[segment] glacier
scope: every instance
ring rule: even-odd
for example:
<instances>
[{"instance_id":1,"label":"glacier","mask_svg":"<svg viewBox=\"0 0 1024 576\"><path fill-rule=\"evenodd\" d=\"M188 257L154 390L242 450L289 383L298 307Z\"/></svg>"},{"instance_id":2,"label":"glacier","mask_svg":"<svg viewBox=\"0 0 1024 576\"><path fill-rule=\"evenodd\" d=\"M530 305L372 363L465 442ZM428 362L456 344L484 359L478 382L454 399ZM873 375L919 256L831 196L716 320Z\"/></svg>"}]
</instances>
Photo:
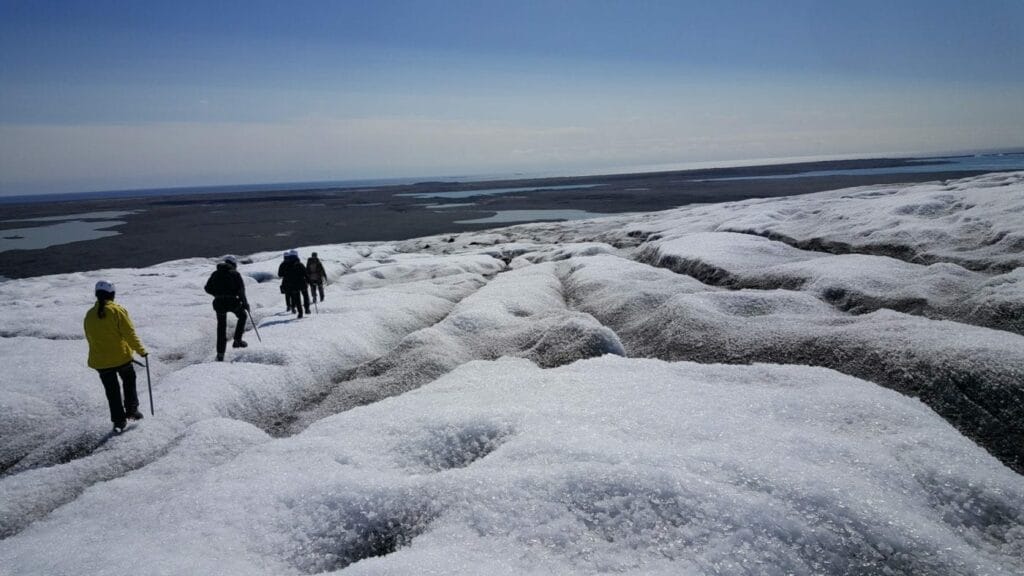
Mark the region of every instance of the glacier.
<instances>
[{"instance_id":1,"label":"glacier","mask_svg":"<svg viewBox=\"0 0 1024 576\"><path fill-rule=\"evenodd\" d=\"M317 250L331 280L316 313L300 320L285 311L276 276L280 253L239 255L261 340L214 363L214 314L202 287L218 258L190 258L151 266L45 276L0 282L0 353L6 372L0 388L0 574L597 574L1017 574L1024 568L1024 171L921 184L874 186L557 223L543 223L401 241L300 247L302 258ZM150 353L154 414L112 437L102 387L86 364L81 322L99 279L112 281ZM140 373L140 400L148 408L144 373Z\"/></svg>"}]
</instances>

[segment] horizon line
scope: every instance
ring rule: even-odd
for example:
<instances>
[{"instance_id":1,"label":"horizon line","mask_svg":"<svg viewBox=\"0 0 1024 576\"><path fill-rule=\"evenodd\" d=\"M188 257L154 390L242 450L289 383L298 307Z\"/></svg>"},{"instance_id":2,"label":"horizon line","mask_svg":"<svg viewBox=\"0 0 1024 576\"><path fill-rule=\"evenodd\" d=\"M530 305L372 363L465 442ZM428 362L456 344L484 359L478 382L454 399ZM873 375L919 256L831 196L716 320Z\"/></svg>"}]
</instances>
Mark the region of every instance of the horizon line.
<instances>
[{"instance_id":1,"label":"horizon line","mask_svg":"<svg viewBox=\"0 0 1024 576\"><path fill-rule=\"evenodd\" d=\"M317 191L335 188L344 189L367 187L374 188L433 183L481 183L541 179L605 177L639 174L651 174L719 169L766 167L819 162L863 160L905 160L936 159L991 155L1024 154L1024 147L961 150L933 153L910 152L900 153L835 154L665 163L575 170L452 175L437 175L351 178L302 181L292 180L168 186L87 190L71 192L46 192L23 194L0 195L0 204L34 203L186 194L199 192L208 193L228 192L235 193L281 191Z\"/></svg>"}]
</instances>

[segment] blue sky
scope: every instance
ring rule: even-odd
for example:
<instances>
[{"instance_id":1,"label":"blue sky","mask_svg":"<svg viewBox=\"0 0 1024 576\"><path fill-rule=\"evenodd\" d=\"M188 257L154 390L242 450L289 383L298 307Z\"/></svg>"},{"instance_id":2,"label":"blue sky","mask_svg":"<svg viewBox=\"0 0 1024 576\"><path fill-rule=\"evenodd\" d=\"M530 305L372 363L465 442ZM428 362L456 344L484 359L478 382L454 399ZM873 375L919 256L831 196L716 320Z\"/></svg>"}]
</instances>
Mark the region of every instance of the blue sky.
<instances>
[{"instance_id":1,"label":"blue sky","mask_svg":"<svg viewBox=\"0 0 1024 576\"><path fill-rule=\"evenodd\" d=\"M428 176L599 172L655 165L800 156L923 153L1024 146L1024 2L1017 0L949 1L682 1L346 2L342 1L242 2L0 1L0 194L263 182Z\"/></svg>"}]
</instances>

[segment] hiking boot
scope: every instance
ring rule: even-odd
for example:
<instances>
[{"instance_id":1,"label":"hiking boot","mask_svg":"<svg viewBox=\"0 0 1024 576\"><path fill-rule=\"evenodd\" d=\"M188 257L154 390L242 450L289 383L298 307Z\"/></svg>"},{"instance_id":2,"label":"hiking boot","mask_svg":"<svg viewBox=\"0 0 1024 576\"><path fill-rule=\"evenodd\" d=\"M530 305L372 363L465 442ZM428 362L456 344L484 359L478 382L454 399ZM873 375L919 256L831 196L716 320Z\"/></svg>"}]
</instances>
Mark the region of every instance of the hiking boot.
<instances>
[{"instance_id":1,"label":"hiking boot","mask_svg":"<svg viewBox=\"0 0 1024 576\"><path fill-rule=\"evenodd\" d=\"M217 354L216 357L216 361L223 361L224 359L224 354Z\"/></svg>"},{"instance_id":2,"label":"hiking boot","mask_svg":"<svg viewBox=\"0 0 1024 576\"><path fill-rule=\"evenodd\" d=\"M243 340L235 340L232 345L233 348L244 348L248 346L247 342Z\"/></svg>"},{"instance_id":3,"label":"hiking boot","mask_svg":"<svg viewBox=\"0 0 1024 576\"><path fill-rule=\"evenodd\" d=\"M127 419L132 420L140 420L144 418L143 414L137 409L126 414Z\"/></svg>"},{"instance_id":4,"label":"hiking boot","mask_svg":"<svg viewBox=\"0 0 1024 576\"><path fill-rule=\"evenodd\" d=\"M305 310L305 314L310 314L311 312L309 307L306 307Z\"/></svg>"},{"instance_id":5,"label":"hiking boot","mask_svg":"<svg viewBox=\"0 0 1024 576\"><path fill-rule=\"evenodd\" d=\"M113 433L118 434L122 433L127 426L127 421L122 421L120 422L114 423L113 428Z\"/></svg>"}]
</instances>

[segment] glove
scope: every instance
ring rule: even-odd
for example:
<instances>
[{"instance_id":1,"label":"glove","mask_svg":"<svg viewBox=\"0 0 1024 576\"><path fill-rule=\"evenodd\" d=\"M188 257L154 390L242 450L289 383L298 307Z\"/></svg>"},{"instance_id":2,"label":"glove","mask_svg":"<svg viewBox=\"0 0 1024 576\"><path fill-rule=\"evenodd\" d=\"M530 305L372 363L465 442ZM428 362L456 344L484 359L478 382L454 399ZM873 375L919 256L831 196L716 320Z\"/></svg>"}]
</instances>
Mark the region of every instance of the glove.
<instances>
[{"instance_id":1,"label":"glove","mask_svg":"<svg viewBox=\"0 0 1024 576\"><path fill-rule=\"evenodd\" d=\"M248 302L244 302L246 303L243 303L243 307L246 311L250 311L251 310L250 305Z\"/></svg>"}]
</instances>

